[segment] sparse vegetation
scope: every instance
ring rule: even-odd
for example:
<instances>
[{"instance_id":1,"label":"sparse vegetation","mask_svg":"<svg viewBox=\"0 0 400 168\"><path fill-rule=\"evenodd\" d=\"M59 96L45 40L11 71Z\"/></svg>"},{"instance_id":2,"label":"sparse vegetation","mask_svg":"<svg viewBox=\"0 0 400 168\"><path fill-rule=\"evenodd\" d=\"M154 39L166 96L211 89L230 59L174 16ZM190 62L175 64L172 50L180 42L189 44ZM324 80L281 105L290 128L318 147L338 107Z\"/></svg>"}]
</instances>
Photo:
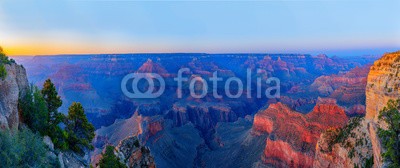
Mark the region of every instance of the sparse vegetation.
<instances>
[{"instance_id":1,"label":"sparse vegetation","mask_svg":"<svg viewBox=\"0 0 400 168\"><path fill-rule=\"evenodd\" d=\"M352 159L355 155L355 149L353 148L352 147L348 153L349 158L351 158Z\"/></svg>"},{"instance_id":2,"label":"sparse vegetation","mask_svg":"<svg viewBox=\"0 0 400 168\"><path fill-rule=\"evenodd\" d=\"M385 107L380 111L379 115L379 119L387 124L387 129L381 128L379 128L378 132L381 139L383 145L386 150L382 155L386 161L390 163L389 167L400 167L400 111L399 113L400 107L400 99L396 100L389 100L386 107Z\"/></svg>"},{"instance_id":3,"label":"sparse vegetation","mask_svg":"<svg viewBox=\"0 0 400 168\"><path fill-rule=\"evenodd\" d=\"M356 134L352 133L352 130L359 126L360 126L360 122L361 122L363 118L359 117L354 117L352 118L351 118L346 126L340 129L340 131L335 141L337 143L344 143L346 139L350 136L354 138Z\"/></svg>"},{"instance_id":4,"label":"sparse vegetation","mask_svg":"<svg viewBox=\"0 0 400 168\"><path fill-rule=\"evenodd\" d=\"M3 80L4 80L7 75L7 73L6 69L4 65L0 63L0 79Z\"/></svg>"},{"instance_id":5,"label":"sparse vegetation","mask_svg":"<svg viewBox=\"0 0 400 168\"><path fill-rule=\"evenodd\" d=\"M13 60L9 60L9 59L5 54L3 51L3 50L0 46L0 79L4 80L7 75L7 70L6 72L5 64L11 64L9 63L14 62Z\"/></svg>"},{"instance_id":6,"label":"sparse vegetation","mask_svg":"<svg viewBox=\"0 0 400 168\"><path fill-rule=\"evenodd\" d=\"M364 118L358 117L354 117L349 120L349 121L347 125L342 128L338 129L339 128L331 128L326 131L325 132L325 138L328 144L328 152L332 151L332 148L334 144L340 143L345 147L350 149L355 147L349 142L345 140L347 140L349 136L353 138L356 138L356 134L351 131L358 127L363 119ZM360 145L364 143L361 141L363 140L360 139L356 140L356 145ZM354 155L354 152L348 154L351 156L350 154Z\"/></svg>"},{"instance_id":7,"label":"sparse vegetation","mask_svg":"<svg viewBox=\"0 0 400 168\"><path fill-rule=\"evenodd\" d=\"M114 151L114 146L107 146L105 151L102 156L102 159L100 161L98 166L101 168L126 168L126 166L120 162L119 158L115 156Z\"/></svg>"},{"instance_id":8,"label":"sparse vegetation","mask_svg":"<svg viewBox=\"0 0 400 168\"><path fill-rule=\"evenodd\" d=\"M1 47L0 48L0 64L8 64L15 63L15 60L11 59L8 58Z\"/></svg>"},{"instance_id":9,"label":"sparse vegetation","mask_svg":"<svg viewBox=\"0 0 400 168\"><path fill-rule=\"evenodd\" d=\"M43 143L42 139L39 135L34 133L30 129L24 128L19 131L12 132L8 131L0 131L0 163L1 163L0 167L39 167L37 168L44 167L42 168L49 167L57 167L57 160L51 160L46 156L47 148L45 144Z\"/></svg>"},{"instance_id":10,"label":"sparse vegetation","mask_svg":"<svg viewBox=\"0 0 400 168\"><path fill-rule=\"evenodd\" d=\"M76 103L74 102L69 108L68 115L66 121L66 130L68 134L68 142L70 149L78 153L83 153L85 149L91 149L95 148L91 145L91 142L95 135L94 130L95 132L95 129L93 125L89 122L86 116L83 108L81 104L80 103Z\"/></svg>"},{"instance_id":11,"label":"sparse vegetation","mask_svg":"<svg viewBox=\"0 0 400 168\"><path fill-rule=\"evenodd\" d=\"M374 158L372 155L370 158L366 159L364 164L363 168L372 168L374 163Z\"/></svg>"}]
</instances>

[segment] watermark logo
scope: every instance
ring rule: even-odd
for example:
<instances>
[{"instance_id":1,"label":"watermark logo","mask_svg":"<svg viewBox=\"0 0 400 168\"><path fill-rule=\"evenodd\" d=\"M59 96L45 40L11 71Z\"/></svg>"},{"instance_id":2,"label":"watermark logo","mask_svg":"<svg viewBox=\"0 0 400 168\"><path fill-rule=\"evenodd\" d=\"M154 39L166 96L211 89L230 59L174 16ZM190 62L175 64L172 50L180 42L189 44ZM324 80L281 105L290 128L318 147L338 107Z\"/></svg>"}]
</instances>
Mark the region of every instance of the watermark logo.
<instances>
[{"instance_id":1,"label":"watermark logo","mask_svg":"<svg viewBox=\"0 0 400 168\"><path fill-rule=\"evenodd\" d=\"M122 79L121 84L121 89L125 96L129 97L130 98L156 98L162 95L165 89L165 82L163 78L158 74L154 73L132 73L127 75ZM146 91L143 91L139 89L139 82L143 79L147 82L148 86ZM132 80L131 88L133 90L131 91L128 90L128 82L130 80ZM155 81L159 81L159 86L158 90L155 89Z\"/></svg>"},{"instance_id":2,"label":"watermark logo","mask_svg":"<svg viewBox=\"0 0 400 168\"><path fill-rule=\"evenodd\" d=\"M177 98L183 98L183 90L189 90L190 96L194 98L203 98L208 95L211 95L215 98L222 98L221 92L224 92L225 96L229 98L239 98L243 96L244 90L247 98L252 98L252 96L256 96L258 98L266 97L267 98L280 98L280 81L277 77L262 78L258 75L252 76L252 71L248 68L246 75L246 80L244 83L241 78L235 77L230 77L224 80L224 78L218 76L218 72L213 72L212 77L206 78L206 79L200 76L192 76L192 78L184 77L184 73L190 73L190 69L186 68L182 68L177 72L177 76L172 80L177 83L171 86L176 87ZM161 75L154 73L131 73L124 77L121 82L121 89L125 96L129 98L158 98L164 93L166 86L165 80ZM221 83L224 83L222 88L219 87ZM234 89L231 88L232 85L235 85ZM209 85L213 89L209 89ZM254 84L256 88L253 90ZM262 92L264 88L264 93Z\"/></svg>"}]
</instances>

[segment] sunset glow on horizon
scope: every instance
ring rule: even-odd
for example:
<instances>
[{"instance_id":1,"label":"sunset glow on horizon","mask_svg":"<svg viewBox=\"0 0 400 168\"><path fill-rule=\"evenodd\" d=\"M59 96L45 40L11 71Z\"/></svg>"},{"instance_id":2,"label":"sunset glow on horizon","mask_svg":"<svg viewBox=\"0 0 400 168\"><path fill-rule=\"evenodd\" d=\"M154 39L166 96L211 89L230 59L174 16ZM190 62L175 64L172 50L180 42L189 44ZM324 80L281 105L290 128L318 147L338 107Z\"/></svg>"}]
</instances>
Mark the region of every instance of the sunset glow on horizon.
<instances>
[{"instance_id":1,"label":"sunset glow on horizon","mask_svg":"<svg viewBox=\"0 0 400 168\"><path fill-rule=\"evenodd\" d=\"M54 2L44 1L34 2L26 1L22 2L8 1L0 1L0 44L8 55L14 56L27 55L86 54L127 53L197 52L206 53L264 53L268 52L283 53L316 53L327 52L332 54L345 55L342 51L354 52L350 54L376 54L391 50L398 50L400 46L400 11L396 8L400 5L400 1L387 1L383 3L372 1L306 1L297 1L233 2L110 2L64 1Z\"/></svg>"}]
</instances>

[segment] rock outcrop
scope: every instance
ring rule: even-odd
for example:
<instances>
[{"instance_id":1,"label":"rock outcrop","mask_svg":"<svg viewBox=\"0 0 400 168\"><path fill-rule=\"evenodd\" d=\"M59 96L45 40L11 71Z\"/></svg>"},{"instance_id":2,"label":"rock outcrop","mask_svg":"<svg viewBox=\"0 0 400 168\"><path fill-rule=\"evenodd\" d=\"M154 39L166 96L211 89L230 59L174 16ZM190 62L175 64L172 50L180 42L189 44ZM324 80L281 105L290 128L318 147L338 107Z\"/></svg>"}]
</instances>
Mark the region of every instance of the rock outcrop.
<instances>
[{"instance_id":1,"label":"rock outcrop","mask_svg":"<svg viewBox=\"0 0 400 168\"><path fill-rule=\"evenodd\" d=\"M150 151L150 149L146 147L141 145L138 138L136 136L132 136L122 140L116 148L117 156L130 168L139 168L144 167L151 168L155 168L155 164L153 156L151 156Z\"/></svg>"},{"instance_id":2,"label":"rock outcrop","mask_svg":"<svg viewBox=\"0 0 400 168\"><path fill-rule=\"evenodd\" d=\"M271 104L266 110L258 112L255 116L254 120L253 129L257 134L267 133L269 136L266 141L266 145L264 151L264 155L262 159L265 164L280 167L288 167L292 166L297 167L312 167L315 153L315 147L321 133L328 128L336 128L344 126L347 121L347 117L343 108L339 107L334 99L323 99L319 98L312 112L305 115L298 112L294 111L282 103Z\"/></svg>"},{"instance_id":3,"label":"rock outcrop","mask_svg":"<svg viewBox=\"0 0 400 168\"><path fill-rule=\"evenodd\" d=\"M153 73L158 74L164 77L168 77L171 76L163 66L159 64L154 62L150 59L148 59L137 71L137 73Z\"/></svg>"},{"instance_id":4,"label":"rock outcrop","mask_svg":"<svg viewBox=\"0 0 400 168\"><path fill-rule=\"evenodd\" d=\"M25 95L27 90L29 86L27 78L26 71L23 67L14 63L9 64L5 64L6 72L7 70L7 75L4 80L0 79L0 129L11 129L18 128L20 120L18 110L18 102L19 98Z\"/></svg>"},{"instance_id":5,"label":"rock outcrop","mask_svg":"<svg viewBox=\"0 0 400 168\"><path fill-rule=\"evenodd\" d=\"M72 151L61 151L57 149L54 148L54 145L52 141L49 136L44 136L42 141L46 144L47 148L47 157L51 160L58 162L59 163L47 163L46 167L50 167L71 168L84 168L89 167L89 158L90 160L88 153L87 153L83 156L77 154Z\"/></svg>"}]
</instances>

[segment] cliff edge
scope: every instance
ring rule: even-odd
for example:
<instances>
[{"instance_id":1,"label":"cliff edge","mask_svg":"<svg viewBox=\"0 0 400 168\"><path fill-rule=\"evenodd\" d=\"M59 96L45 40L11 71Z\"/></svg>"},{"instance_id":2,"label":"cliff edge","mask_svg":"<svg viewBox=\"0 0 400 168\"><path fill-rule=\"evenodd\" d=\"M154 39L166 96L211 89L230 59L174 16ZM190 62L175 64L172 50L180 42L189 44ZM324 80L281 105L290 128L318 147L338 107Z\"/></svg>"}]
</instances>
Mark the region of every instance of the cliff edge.
<instances>
[{"instance_id":1,"label":"cliff edge","mask_svg":"<svg viewBox=\"0 0 400 168\"><path fill-rule=\"evenodd\" d=\"M15 63L11 63L9 64L4 64L7 74L4 79L0 79L0 129L11 129L18 128L20 121L18 110L18 102L19 98L25 95L27 91L29 86L27 78L26 71L24 67Z\"/></svg>"}]
</instances>

